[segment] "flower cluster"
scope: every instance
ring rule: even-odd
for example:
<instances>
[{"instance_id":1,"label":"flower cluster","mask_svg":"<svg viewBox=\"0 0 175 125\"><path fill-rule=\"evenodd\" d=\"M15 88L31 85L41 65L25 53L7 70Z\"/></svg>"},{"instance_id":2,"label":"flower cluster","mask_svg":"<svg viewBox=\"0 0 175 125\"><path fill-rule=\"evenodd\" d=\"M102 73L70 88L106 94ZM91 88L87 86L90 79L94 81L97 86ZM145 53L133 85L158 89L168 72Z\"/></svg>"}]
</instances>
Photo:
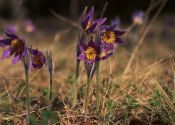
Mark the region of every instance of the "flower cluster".
<instances>
[{"instance_id":1,"label":"flower cluster","mask_svg":"<svg viewBox=\"0 0 175 125\"><path fill-rule=\"evenodd\" d=\"M81 24L82 28L85 32L87 37L85 40L80 39L79 42L79 49L80 51L78 55L77 54L78 58L79 59L86 62L87 63L91 63L98 62L98 61L106 59L115 53L116 47L117 44L124 43L120 37L121 36L126 32L124 31L117 30L117 26L115 25L106 25L106 18L100 18L95 20L94 17L94 7L93 7L88 11L83 16L81 20Z\"/></svg>"},{"instance_id":2,"label":"flower cluster","mask_svg":"<svg viewBox=\"0 0 175 125\"><path fill-rule=\"evenodd\" d=\"M6 34L8 38L0 40L0 47L6 48L5 49L2 55L1 59L3 59L7 58L11 56L15 56L14 57L12 61L12 64L15 64L21 59L27 55L27 51L29 51L30 57L30 62L31 68L35 69L39 69L42 68L46 61L46 59L43 53L40 51L36 49L34 49L27 47L27 45L26 41L22 38L13 33L7 32L6 33Z\"/></svg>"}]
</instances>

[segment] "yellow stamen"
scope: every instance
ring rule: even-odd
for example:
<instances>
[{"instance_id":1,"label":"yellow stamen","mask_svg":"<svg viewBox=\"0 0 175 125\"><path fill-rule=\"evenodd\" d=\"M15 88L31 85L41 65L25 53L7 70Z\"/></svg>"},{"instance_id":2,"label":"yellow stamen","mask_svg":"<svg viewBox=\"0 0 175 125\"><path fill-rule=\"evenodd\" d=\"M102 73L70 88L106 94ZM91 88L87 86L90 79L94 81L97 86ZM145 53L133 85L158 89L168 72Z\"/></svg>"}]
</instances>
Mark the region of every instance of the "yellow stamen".
<instances>
[{"instance_id":1,"label":"yellow stamen","mask_svg":"<svg viewBox=\"0 0 175 125\"><path fill-rule=\"evenodd\" d=\"M101 39L102 37L102 40L106 43L111 43L115 42L116 38L115 33L112 31L107 31L103 33Z\"/></svg>"},{"instance_id":2,"label":"yellow stamen","mask_svg":"<svg viewBox=\"0 0 175 125\"><path fill-rule=\"evenodd\" d=\"M17 54L22 52L24 48L24 44L21 40L17 39L14 39L13 41L12 39L11 46L15 51Z\"/></svg>"},{"instance_id":3,"label":"yellow stamen","mask_svg":"<svg viewBox=\"0 0 175 125\"><path fill-rule=\"evenodd\" d=\"M88 60L95 60L96 56L96 52L94 48L90 47L88 47L84 53L85 53L85 58Z\"/></svg>"}]
</instances>

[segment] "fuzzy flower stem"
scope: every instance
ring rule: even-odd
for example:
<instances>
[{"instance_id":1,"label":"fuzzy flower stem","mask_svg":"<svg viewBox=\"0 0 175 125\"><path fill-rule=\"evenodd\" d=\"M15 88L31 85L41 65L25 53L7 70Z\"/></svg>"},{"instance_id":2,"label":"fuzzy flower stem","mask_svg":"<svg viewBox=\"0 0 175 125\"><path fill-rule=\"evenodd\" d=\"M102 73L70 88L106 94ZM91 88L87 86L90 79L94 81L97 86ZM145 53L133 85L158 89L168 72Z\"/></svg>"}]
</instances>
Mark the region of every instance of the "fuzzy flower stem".
<instances>
[{"instance_id":1,"label":"fuzzy flower stem","mask_svg":"<svg viewBox=\"0 0 175 125\"><path fill-rule=\"evenodd\" d=\"M27 116L27 125L30 125L30 102L29 87L29 59L30 61L29 57L29 53L27 49L27 53L26 56L22 58L22 62L24 66L25 78L25 87L26 101Z\"/></svg>"},{"instance_id":2,"label":"fuzzy flower stem","mask_svg":"<svg viewBox=\"0 0 175 125\"><path fill-rule=\"evenodd\" d=\"M85 99L85 105L84 110L86 115L88 112L88 108L89 98L89 94L90 88L91 78L89 77L87 77L87 85Z\"/></svg>"},{"instance_id":3,"label":"fuzzy flower stem","mask_svg":"<svg viewBox=\"0 0 175 125\"><path fill-rule=\"evenodd\" d=\"M73 100L73 108L75 106L77 102L77 98L78 86L79 70L80 65L80 61L81 60L77 59L76 70L76 77L75 75L76 79L75 77L74 89Z\"/></svg>"},{"instance_id":4,"label":"fuzzy flower stem","mask_svg":"<svg viewBox=\"0 0 175 125\"><path fill-rule=\"evenodd\" d=\"M96 84L97 88L96 99L96 107L98 113L100 106L99 108L100 104L99 106L100 102L100 91L99 78L99 62L96 62L96 68L95 66L96 70Z\"/></svg>"},{"instance_id":5,"label":"fuzzy flower stem","mask_svg":"<svg viewBox=\"0 0 175 125\"><path fill-rule=\"evenodd\" d=\"M49 78L48 93L48 102L49 108L51 111L52 105L52 92L53 78L53 62L54 58L52 52L50 51L46 51L46 59L48 68Z\"/></svg>"},{"instance_id":6,"label":"fuzzy flower stem","mask_svg":"<svg viewBox=\"0 0 175 125\"><path fill-rule=\"evenodd\" d=\"M52 72L49 76L49 107L51 111L52 99L52 86L53 82L51 81L53 81L53 77Z\"/></svg>"},{"instance_id":7,"label":"fuzzy flower stem","mask_svg":"<svg viewBox=\"0 0 175 125\"><path fill-rule=\"evenodd\" d=\"M30 102L29 89L29 77L28 79L29 74L27 70L25 73L25 84L26 88L25 93L26 91L26 106L27 110L28 124L30 125Z\"/></svg>"}]
</instances>

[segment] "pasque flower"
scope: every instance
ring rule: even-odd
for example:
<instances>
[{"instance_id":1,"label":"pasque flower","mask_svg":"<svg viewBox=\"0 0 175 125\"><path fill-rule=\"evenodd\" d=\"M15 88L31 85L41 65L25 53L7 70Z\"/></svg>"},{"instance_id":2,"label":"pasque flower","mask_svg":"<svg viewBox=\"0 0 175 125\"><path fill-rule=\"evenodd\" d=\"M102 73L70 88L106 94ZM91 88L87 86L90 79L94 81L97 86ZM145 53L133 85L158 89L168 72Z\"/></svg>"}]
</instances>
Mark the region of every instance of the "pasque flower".
<instances>
[{"instance_id":1,"label":"pasque flower","mask_svg":"<svg viewBox=\"0 0 175 125\"><path fill-rule=\"evenodd\" d=\"M39 69L43 67L43 66L46 62L46 58L44 54L40 51L36 49L29 48L29 50L31 58L31 68L35 69Z\"/></svg>"},{"instance_id":2,"label":"pasque flower","mask_svg":"<svg viewBox=\"0 0 175 125\"><path fill-rule=\"evenodd\" d=\"M111 55L115 52L115 44L119 44L124 43L122 39L119 37L121 36L126 32L124 31L117 30L115 25L112 26L106 26L103 31L102 31L100 35L101 39L101 46L103 52L105 52L100 54L105 55L103 54L107 55L105 58Z\"/></svg>"},{"instance_id":3,"label":"pasque flower","mask_svg":"<svg viewBox=\"0 0 175 125\"><path fill-rule=\"evenodd\" d=\"M78 59L79 59L88 63L92 63L100 60L100 49L98 45L93 41L89 41L91 42L88 42L88 44L82 43L80 43L79 47L80 45L80 54L78 55Z\"/></svg>"},{"instance_id":4,"label":"pasque flower","mask_svg":"<svg viewBox=\"0 0 175 125\"><path fill-rule=\"evenodd\" d=\"M94 20L94 7L92 7L88 12L87 10L85 14L82 18L81 21L81 25L84 30L88 33L92 33L96 31L97 29L98 31L98 28L102 25L103 25L106 20L106 18L100 18L96 20Z\"/></svg>"},{"instance_id":5,"label":"pasque flower","mask_svg":"<svg viewBox=\"0 0 175 125\"><path fill-rule=\"evenodd\" d=\"M26 44L25 40L12 33L8 32L6 32L6 35L10 38L0 40L0 45L1 47L5 47L5 49L2 55L1 59L4 59L13 55L14 55L14 57L12 61L12 64L16 64L21 58L21 57L26 55Z\"/></svg>"}]
</instances>

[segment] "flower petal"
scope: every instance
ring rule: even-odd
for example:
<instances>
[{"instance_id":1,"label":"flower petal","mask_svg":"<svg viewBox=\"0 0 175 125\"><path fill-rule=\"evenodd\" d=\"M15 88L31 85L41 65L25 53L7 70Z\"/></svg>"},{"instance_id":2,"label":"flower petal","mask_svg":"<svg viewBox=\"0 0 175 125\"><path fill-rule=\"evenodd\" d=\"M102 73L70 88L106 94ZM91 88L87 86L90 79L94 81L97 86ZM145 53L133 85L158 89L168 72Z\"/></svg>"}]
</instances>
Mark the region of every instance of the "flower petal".
<instances>
[{"instance_id":1,"label":"flower petal","mask_svg":"<svg viewBox=\"0 0 175 125\"><path fill-rule=\"evenodd\" d=\"M126 31L115 30L114 33L115 31L116 36L120 36L124 34Z\"/></svg>"},{"instance_id":2,"label":"flower petal","mask_svg":"<svg viewBox=\"0 0 175 125\"><path fill-rule=\"evenodd\" d=\"M78 57L78 59L83 60L81 61L86 61L85 56L85 55L81 53Z\"/></svg>"},{"instance_id":3,"label":"flower petal","mask_svg":"<svg viewBox=\"0 0 175 125\"><path fill-rule=\"evenodd\" d=\"M100 26L105 23L106 19L107 18L100 18L95 21L93 22L98 24L96 25L99 26Z\"/></svg>"},{"instance_id":4,"label":"flower petal","mask_svg":"<svg viewBox=\"0 0 175 125\"><path fill-rule=\"evenodd\" d=\"M90 20L92 20L94 16L94 7L92 7L88 13L87 11L87 17L90 17Z\"/></svg>"},{"instance_id":5,"label":"flower petal","mask_svg":"<svg viewBox=\"0 0 175 125\"><path fill-rule=\"evenodd\" d=\"M12 61L12 64L16 64L20 59L21 56L18 54L17 56L16 53Z\"/></svg>"},{"instance_id":6,"label":"flower petal","mask_svg":"<svg viewBox=\"0 0 175 125\"><path fill-rule=\"evenodd\" d=\"M121 38L117 37L116 38L116 43L120 44L125 43Z\"/></svg>"},{"instance_id":7,"label":"flower petal","mask_svg":"<svg viewBox=\"0 0 175 125\"><path fill-rule=\"evenodd\" d=\"M81 23L83 29L87 29L86 28L90 20L90 17L86 17L88 18L84 18Z\"/></svg>"},{"instance_id":8,"label":"flower petal","mask_svg":"<svg viewBox=\"0 0 175 125\"><path fill-rule=\"evenodd\" d=\"M6 35L12 39L18 39L18 36L13 33L9 32L6 31L6 33L5 31Z\"/></svg>"},{"instance_id":9,"label":"flower petal","mask_svg":"<svg viewBox=\"0 0 175 125\"><path fill-rule=\"evenodd\" d=\"M5 40L0 40L0 47L3 47L11 44L11 39L3 39Z\"/></svg>"},{"instance_id":10,"label":"flower petal","mask_svg":"<svg viewBox=\"0 0 175 125\"><path fill-rule=\"evenodd\" d=\"M6 49L5 49L2 55L1 59L4 59L10 56L11 56L11 50L12 49L8 48Z\"/></svg>"},{"instance_id":11,"label":"flower petal","mask_svg":"<svg viewBox=\"0 0 175 125\"><path fill-rule=\"evenodd\" d=\"M89 33L93 33L97 25L97 23L93 23L95 24L92 24L90 28L87 30Z\"/></svg>"},{"instance_id":12,"label":"flower petal","mask_svg":"<svg viewBox=\"0 0 175 125\"><path fill-rule=\"evenodd\" d=\"M79 46L80 48L81 53L82 52L86 50L87 49L87 45L85 44L81 44L81 42Z\"/></svg>"}]
</instances>

